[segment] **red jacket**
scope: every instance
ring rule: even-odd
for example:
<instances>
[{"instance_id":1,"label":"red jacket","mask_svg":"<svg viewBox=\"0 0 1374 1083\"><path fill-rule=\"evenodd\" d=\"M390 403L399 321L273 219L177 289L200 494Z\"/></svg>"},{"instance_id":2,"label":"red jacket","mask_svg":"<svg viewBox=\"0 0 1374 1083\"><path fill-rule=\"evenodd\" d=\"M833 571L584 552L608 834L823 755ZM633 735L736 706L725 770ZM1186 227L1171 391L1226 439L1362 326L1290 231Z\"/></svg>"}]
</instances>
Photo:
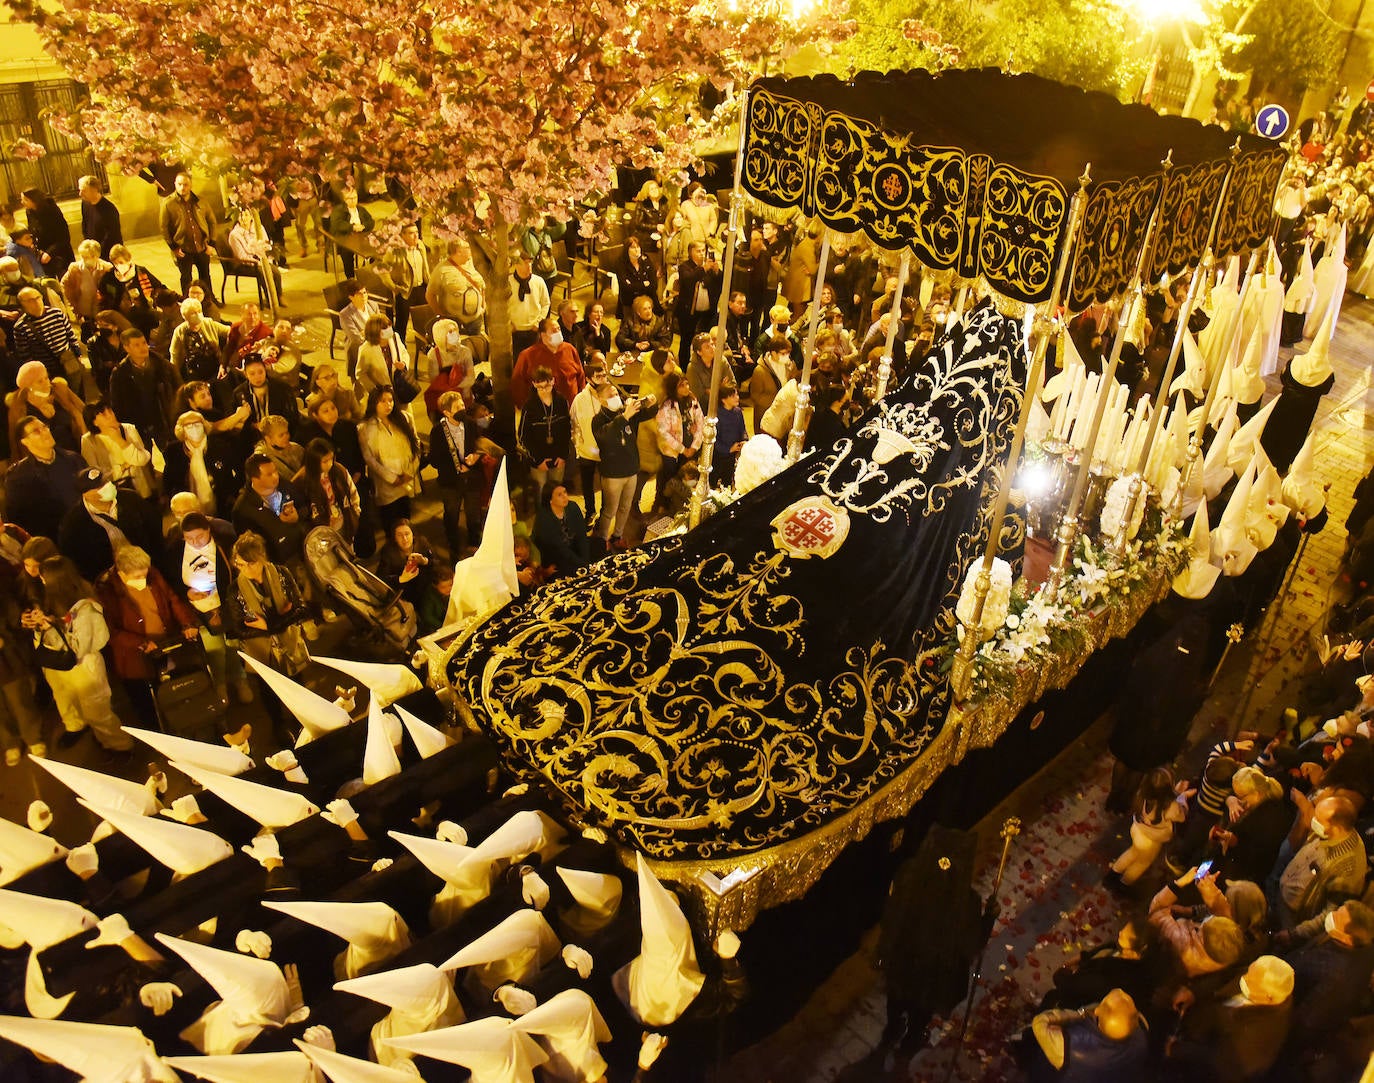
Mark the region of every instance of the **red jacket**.
<instances>
[{"instance_id":1,"label":"red jacket","mask_svg":"<svg viewBox=\"0 0 1374 1083\"><path fill-rule=\"evenodd\" d=\"M550 351L541 340L523 350L517 359L511 378L510 387L512 398L516 406L523 410L533 390L532 380L535 370L540 367L547 367L553 375L555 391L569 403L586 384L587 380L583 366L575 347L566 342L560 345L556 351Z\"/></svg>"},{"instance_id":2,"label":"red jacket","mask_svg":"<svg viewBox=\"0 0 1374 1083\"><path fill-rule=\"evenodd\" d=\"M149 657L141 648L151 640L146 632L143 614L115 569L111 568L102 574L95 583L95 591L109 628L112 659L116 675L123 679L149 680L155 675ZM160 641L180 639L184 628L199 626L194 612L181 598L174 594L161 574L154 568L149 568L148 585L166 629Z\"/></svg>"}]
</instances>

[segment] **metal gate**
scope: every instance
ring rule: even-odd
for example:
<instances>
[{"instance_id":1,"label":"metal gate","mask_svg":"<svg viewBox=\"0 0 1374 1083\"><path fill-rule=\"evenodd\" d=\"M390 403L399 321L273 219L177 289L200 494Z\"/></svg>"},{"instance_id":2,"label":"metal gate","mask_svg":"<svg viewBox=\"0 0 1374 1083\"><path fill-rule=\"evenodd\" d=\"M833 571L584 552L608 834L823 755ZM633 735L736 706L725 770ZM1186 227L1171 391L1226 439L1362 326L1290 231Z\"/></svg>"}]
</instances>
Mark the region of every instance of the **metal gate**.
<instances>
[{"instance_id":1,"label":"metal gate","mask_svg":"<svg viewBox=\"0 0 1374 1083\"><path fill-rule=\"evenodd\" d=\"M91 173L105 180L104 172L84 141L63 135L48 121L51 114L69 115L89 96L85 86L71 80L45 80L0 85L0 199L7 203L16 203L20 192L29 188L40 188L59 201L77 197L79 177ZM18 140L27 140L46 147L46 154L34 162L13 157L13 147Z\"/></svg>"}]
</instances>

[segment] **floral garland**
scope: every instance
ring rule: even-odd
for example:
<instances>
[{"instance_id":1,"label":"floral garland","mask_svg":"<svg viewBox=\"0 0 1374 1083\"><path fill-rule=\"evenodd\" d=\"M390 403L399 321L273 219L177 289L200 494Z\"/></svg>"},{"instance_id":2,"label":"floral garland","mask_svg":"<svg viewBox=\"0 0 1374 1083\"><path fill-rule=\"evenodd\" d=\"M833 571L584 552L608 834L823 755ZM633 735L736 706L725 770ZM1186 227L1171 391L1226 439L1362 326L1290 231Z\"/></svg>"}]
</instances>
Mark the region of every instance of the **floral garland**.
<instances>
[{"instance_id":1,"label":"floral garland","mask_svg":"<svg viewBox=\"0 0 1374 1083\"><path fill-rule=\"evenodd\" d=\"M1191 544L1180 523L1162 515L1157 505L1151 500L1140 537L1130 543L1122 555L1082 534L1075 542L1072 561L1054 602L1046 598L1038 585L1021 579L1011 591L1006 618L1001 627L979 648L974 660L971 700L975 701L1011 683L1018 667L1052 663L1055 658L1082 652L1087 645L1091 625L1084 617L1102 607L1126 605L1133 594L1181 571L1191 557Z\"/></svg>"}]
</instances>

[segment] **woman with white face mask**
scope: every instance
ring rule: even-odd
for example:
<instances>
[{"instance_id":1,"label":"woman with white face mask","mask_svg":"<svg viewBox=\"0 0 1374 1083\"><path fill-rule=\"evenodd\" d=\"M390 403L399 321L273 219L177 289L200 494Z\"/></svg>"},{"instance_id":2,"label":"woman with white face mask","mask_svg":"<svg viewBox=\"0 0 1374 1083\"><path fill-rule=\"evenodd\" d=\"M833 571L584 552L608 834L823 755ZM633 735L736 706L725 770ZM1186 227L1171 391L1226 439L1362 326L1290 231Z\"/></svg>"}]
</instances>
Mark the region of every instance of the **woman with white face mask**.
<instances>
[{"instance_id":1,"label":"woman with white face mask","mask_svg":"<svg viewBox=\"0 0 1374 1083\"><path fill-rule=\"evenodd\" d=\"M459 391L469 406L472 400L472 387L476 376L473 352L466 343L457 322L449 319L438 319L431 327L429 331L433 346L428 355L430 382L424 392L425 407L433 423L437 423L440 413L438 404L441 396L450 391Z\"/></svg>"},{"instance_id":2,"label":"woman with white face mask","mask_svg":"<svg viewBox=\"0 0 1374 1083\"><path fill-rule=\"evenodd\" d=\"M131 488L144 498L152 497L156 490L156 478L151 463L151 455L134 425L120 423L108 401L102 400L85 406L84 417L88 429L81 441L81 453L86 462L120 485Z\"/></svg>"},{"instance_id":3,"label":"woman with white face mask","mask_svg":"<svg viewBox=\"0 0 1374 1083\"><path fill-rule=\"evenodd\" d=\"M377 387L394 387L398 374L409 376L410 359L404 343L394 332L390 321L385 315L377 314L368 318L364 331L364 343L359 349L355 374L355 381L360 391L370 396Z\"/></svg>"},{"instance_id":4,"label":"woman with white face mask","mask_svg":"<svg viewBox=\"0 0 1374 1083\"><path fill-rule=\"evenodd\" d=\"M99 309L111 309L120 313L147 335L160 324L154 298L167 287L147 268L136 264L130 250L122 244L113 247L110 252L111 269L99 280Z\"/></svg>"},{"instance_id":5,"label":"woman with white face mask","mask_svg":"<svg viewBox=\"0 0 1374 1083\"><path fill-rule=\"evenodd\" d=\"M163 646L179 641L190 641L199 637L199 623L194 612L170 587L162 575L152 566L148 552L136 546L124 546L117 551L114 566L96 580L95 591L109 629L113 669L125 686L142 725L150 725L157 719L150 683L158 674L157 658Z\"/></svg>"},{"instance_id":6,"label":"woman with white face mask","mask_svg":"<svg viewBox=\"0 0 1374 1083\"><path fill-rule=\"evenodd\" d=\"M84 417L84 405L62 377L52 379L41 361L30 361L21 366L16 376L16 389L6 396L6 400L11 447L19 447L16 433L17 427L26 417L35 416L41 418L49 427L58 446L70 451L79 451L87 426Z\"/></svg>"}]
</instances>

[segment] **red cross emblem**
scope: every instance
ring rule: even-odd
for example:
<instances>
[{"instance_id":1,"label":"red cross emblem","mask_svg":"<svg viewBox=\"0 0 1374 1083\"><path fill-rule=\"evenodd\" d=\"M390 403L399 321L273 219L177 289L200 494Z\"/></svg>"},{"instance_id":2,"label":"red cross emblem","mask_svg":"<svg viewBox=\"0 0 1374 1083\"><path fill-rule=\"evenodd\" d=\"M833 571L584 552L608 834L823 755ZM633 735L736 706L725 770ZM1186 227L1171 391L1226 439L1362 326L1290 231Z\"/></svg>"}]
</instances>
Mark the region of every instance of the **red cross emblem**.
<instances>
[{"instance_id":1,"label":"red cross emblem","mask_svg":"<svg viewBox=\"0 0 1374 1083\"><path fill-rule=\"evenodd\" d=\"M804 558L813 556L828 557L840 548L847 536L849 522L847 513L822 496L812 496L790 505L772 521L775 545L793 557Z\"/></svg>"}]
</instances>

